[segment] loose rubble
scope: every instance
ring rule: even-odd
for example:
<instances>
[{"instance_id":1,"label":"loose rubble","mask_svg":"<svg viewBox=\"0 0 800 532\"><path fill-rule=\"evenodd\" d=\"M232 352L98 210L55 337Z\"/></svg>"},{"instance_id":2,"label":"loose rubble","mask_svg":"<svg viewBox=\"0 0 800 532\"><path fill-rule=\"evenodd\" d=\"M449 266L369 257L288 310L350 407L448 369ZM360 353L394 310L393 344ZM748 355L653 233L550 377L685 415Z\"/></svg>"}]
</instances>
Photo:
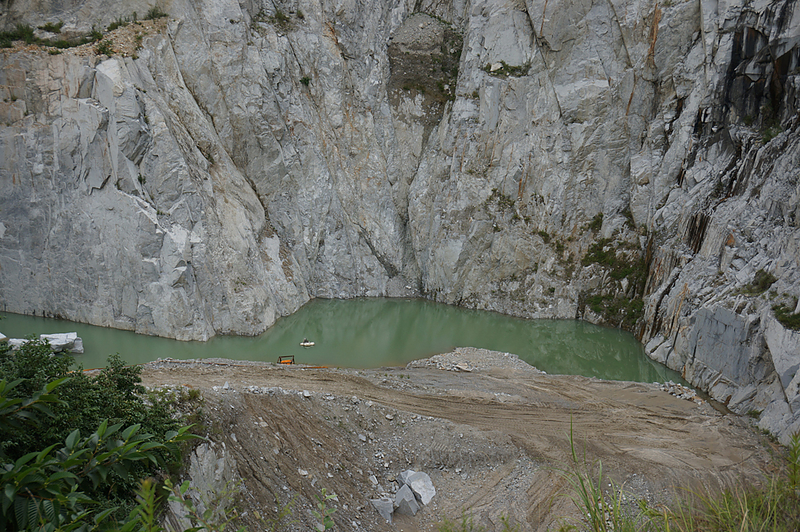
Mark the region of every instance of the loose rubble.
<instances>
[{"instance_id":1,"label":"loose rubble","mask_svg":"<svg viewBox=\"0 0 800 532\"><path fill-rule=\"evenodd\" d=\"M436 493L430 476L425 473L412 470L406 470L399 474L396 479L400 486L393 499L385 495L379 498L369 500L373 506L383 518L392 523L392 512L405 515L416 515L423 505L427 505ZM387 501L392 504L392 511L388 511Z\"/></svg>"},{"instance_id":2,"label":"loose rubble","mask_svg":"<svg viewBox=\"0 0 800 532\"><path fill-rule=\"evenodd\" d=\"M673 396L686 400L691 401L699 405L706 403L701 397L699 397L696 391L681 384L669 380L668 382L659 384L658 382L653 384L658 384L661 390L666 392Z\"/></svg>"}]
</instances>

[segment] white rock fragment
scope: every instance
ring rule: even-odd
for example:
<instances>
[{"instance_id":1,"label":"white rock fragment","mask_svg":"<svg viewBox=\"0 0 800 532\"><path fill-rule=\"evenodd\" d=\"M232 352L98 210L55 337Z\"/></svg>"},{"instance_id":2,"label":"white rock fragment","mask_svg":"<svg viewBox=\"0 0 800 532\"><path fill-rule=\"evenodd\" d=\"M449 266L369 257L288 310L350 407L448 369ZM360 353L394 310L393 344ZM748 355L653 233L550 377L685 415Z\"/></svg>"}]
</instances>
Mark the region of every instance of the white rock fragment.
<instances>
[{"instance_id":1,"label":"white rock fragment","mask_svg":"<svg viewBox=\"0 0 800 532\"><path fill-rule=\"evenodd\" d=\"M417 501L414 493L408 485L403 485L398 491L395 497L394 505L398 512L405 515L416 515L420 508L419 504Z\"/></svg>"},{"instance_id":2,"label":"white rock fragment","mask_svg":"<svg viewBox=\"0 0 800 532\"><path fill-rule=\"evenodd\" d=\"M373 506L383 518L391 524L392 522L392 514L394 510L394 503L389 497L383 497L378 499L371 499L370 502Z\"/></svg>"},{"instance_id":3,"label":"white rock fragment","mask_svg":"<svg viewBox=\"0 0 800 532\"><path fill-rule=\"evenodd\" d=\"M436 493L435 488L429 475L423 472L412 472L407 478L407 484L423 505L427 505Z\"/></svg>"}]
</instances>

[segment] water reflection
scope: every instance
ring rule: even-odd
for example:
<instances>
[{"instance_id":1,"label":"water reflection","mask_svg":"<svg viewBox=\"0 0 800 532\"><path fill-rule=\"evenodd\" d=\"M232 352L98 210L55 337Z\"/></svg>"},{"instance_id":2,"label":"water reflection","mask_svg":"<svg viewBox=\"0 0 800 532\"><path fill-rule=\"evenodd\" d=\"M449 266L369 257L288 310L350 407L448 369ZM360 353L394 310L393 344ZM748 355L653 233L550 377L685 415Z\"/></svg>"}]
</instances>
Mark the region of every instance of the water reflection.
<instances>
[{"instance_id":1,"label":"water reflection","mask_svg":"<svg viewBox=\"0 0 800 532\"><path fill-rule=\"evenodd\" d=\"M11 337L20 337L30 334L77 331L83 339L87 352L77 358L86 368L102 366L108 354L118 352L128 363L141 363L161 358L198 358L219 357L276 362L279 356L293 354L298 362L317 365L354 367L359 368L403 365L411 360L447 351L457 346L474 346L517 354L524 360L549 373L558 374L574 374L617 380L653 381L676 380L678 375L646 357L640 344L628 333L571 320L524 320L490 312L468 310L422 300L377 299L313 300L293 315L279 320L268 332L256 337L225 336L212 338L209 342L182 342L64 321L9 314L0 323L0 331ZM311 348L303 348L298 345L305 337L317 344Z\"/></svg>"}]
</instances>

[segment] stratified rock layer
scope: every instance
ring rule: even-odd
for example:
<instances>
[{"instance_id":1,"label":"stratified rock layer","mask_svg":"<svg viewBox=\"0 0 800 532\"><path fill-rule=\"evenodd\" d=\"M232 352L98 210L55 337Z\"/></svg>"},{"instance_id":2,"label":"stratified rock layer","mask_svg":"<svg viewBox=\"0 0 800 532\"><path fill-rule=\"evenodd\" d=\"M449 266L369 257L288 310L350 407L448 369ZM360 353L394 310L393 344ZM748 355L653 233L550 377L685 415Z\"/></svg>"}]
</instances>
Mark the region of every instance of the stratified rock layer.
<instances>
[{"instance_id":1,"label":"stratified rock layer","mask_svg":"<svg viewBox=\"0 0 800 532\"><path fill-rule=\"evenodd\" d=\"M800 143L798 110L800 7L796 1L608 1L575 0L379 2L375 1L278 3L176 0L161 6L169 15L158 28L142 34L141 48L126 56L10 49L0 55L0 279L0 301L5 311L41 314L184 339L205 339L220 333L257 334L313 297L422 295L440 301L531 317L581 318L635 328L650 353L738 412L759 412L761 425L784 439L800 426L800 334L787 326L800 308ZM64 22L62 31L79 33L149 9L147 2L80 1L47 5L18 0L4 7L0 24Z\"/></svg>"}]
</instances>

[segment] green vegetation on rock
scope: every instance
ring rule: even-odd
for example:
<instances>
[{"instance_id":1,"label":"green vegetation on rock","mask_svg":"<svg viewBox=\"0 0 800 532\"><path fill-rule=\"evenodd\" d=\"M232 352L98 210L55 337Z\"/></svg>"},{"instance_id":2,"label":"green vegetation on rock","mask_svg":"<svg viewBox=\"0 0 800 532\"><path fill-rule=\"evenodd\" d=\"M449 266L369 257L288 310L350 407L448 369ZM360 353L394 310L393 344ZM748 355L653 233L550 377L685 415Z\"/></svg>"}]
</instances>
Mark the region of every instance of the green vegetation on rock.
<instances>
[{"instance_id":1,"label":"green vegetation on rock","mask_svg":"<svg viewBox=\"0 0 800 532\"><path fill-rule=\"evenodd\" d=\"M796 308L796 300L795 305L791 307L781 303L773 306L772 308L776 318L784 327L794 330L800 330L800 313L793 313L793 309Z\"/></svg>"},{"instance_id":2,"label":"green vegetation on rock","mask_svg":"<svg viewBox=\"0 0 800 532\"><path fill-rule=\"evenodd\" d=\"M777 279L774 275L761 269L754 275L753 281L747 285L742 289L742 293L750 295L758 295L768 290Z\"/></svg>"},{"instance_id":3,"label":"green vegetation on rock","mask_svg":"<svg viewBox=\"0 0 800 532\"><path fill-rule=\"evenodd\" d=\"M644 254L633 245L627 242L608 239L601 239L592 244L582 260L584 266L598 264L608 269L610 278L619 281L626 279L631 286L630 291L631 297L626 297L622 295L597 292L587 294L585 302L593 312L603 315L611 324L633 326L641 317L644 306L642 299L648 272L647 263ZM596 224L594 220L590 225Z\"/></svg>"}]
</instances>

